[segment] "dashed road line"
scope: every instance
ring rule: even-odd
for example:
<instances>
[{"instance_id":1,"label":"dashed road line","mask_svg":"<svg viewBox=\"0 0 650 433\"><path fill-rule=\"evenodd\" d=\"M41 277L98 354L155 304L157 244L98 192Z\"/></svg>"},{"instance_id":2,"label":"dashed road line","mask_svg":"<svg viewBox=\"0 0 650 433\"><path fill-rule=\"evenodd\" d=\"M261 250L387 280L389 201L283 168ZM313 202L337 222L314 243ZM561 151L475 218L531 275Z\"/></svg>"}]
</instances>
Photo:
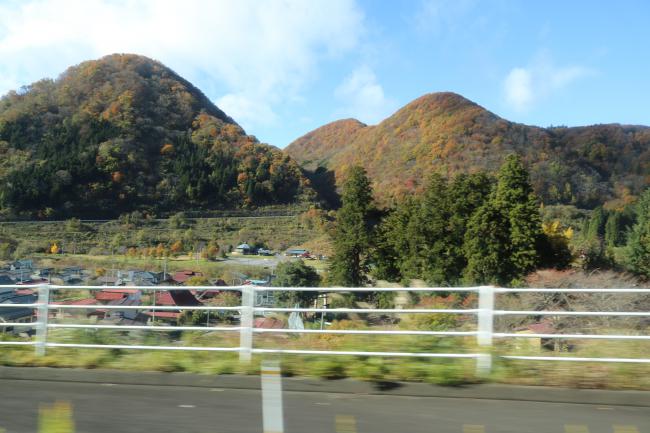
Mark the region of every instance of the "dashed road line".
<instances>
[{"instance_id":1,"label":"dashed road line","mask_svg":"<svg viewBox=\"0 0 650 433\"><path fill-rule=\"evenodd\" d=\"M485 426L483 425L473 425L465 424L462 426L463 432L464 433L485 433Z\"/></svg>"},{"instance_id":2,"label":"dashed road line","mask_svg":"<svg viewBox=\"0 0 650 433\"><path fill-rule=\"evenodd\" d=\"M589 428L585 425L564 425L565 433L589 433Z\"/></svg>"},{"instance_id":3,"label":"dashed road line","mask_svg":"<svg viewBox=\"0 0 650 433\"><path fill-rule=\"evenodd\" d=\"M336 415L335 422L336 429L336 433L357 433L356 420L354 416L346 415Z\"/></svg>"},{"instance_id":4,"label":"dashed road line","mask_svg":"<svg viewBox=\"0 0 650 433\"><path fill-rule=\"evenodd\" d=\"M636 426L630 425L613 425L614 433L639 433L639 431Z\"/></svg>"}]
</instances>

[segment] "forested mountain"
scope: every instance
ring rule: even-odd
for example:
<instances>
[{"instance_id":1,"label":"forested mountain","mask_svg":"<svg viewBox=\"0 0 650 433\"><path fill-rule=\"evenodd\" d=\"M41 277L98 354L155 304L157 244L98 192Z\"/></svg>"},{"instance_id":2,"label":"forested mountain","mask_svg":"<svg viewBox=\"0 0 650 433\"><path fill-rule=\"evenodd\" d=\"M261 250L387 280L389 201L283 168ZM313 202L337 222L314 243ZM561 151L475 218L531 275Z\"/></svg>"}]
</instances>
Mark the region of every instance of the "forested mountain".
<instances>
[{"instance_id":1,"label":"forested mountain","mask_svg":"<svg viewBox=\"0 0 650 433\"><path fill-rule=\"evenodd\" d=\"M258 142L211 102L194 86L160 63L138 55L116 54L68 68L57 80L44 79L0 98L0 211L3 217L108 217L135 210L156 212L176 210L217 209L294 202L312 194L297 164L278 149Z\"/></svg>"},{"instance_id":2,"label":"forested mountain","mask_svg":"<svg viewBox=\"0 0 650 433\"><path fill-rule=\"evenodd\" d=\"M367 170L380 203L389 205L409 191L420 191L433 171L448 176L461 172L496 171L507 155L513 153L520 154L529 167L533 186L546 204L569 204L589 208L608 202L613 205L626 203L650 183L650 127L612 124L581 127L559 127L543 128L513 123L501 118L459 95L452 93L433 93L416 99L376 126L368 126L351 119L334 122L313 131L291 143L284 151L312 171L322 166L337 173L337 182L351 165L361 165Z\"/></svg>"}]
</instances>

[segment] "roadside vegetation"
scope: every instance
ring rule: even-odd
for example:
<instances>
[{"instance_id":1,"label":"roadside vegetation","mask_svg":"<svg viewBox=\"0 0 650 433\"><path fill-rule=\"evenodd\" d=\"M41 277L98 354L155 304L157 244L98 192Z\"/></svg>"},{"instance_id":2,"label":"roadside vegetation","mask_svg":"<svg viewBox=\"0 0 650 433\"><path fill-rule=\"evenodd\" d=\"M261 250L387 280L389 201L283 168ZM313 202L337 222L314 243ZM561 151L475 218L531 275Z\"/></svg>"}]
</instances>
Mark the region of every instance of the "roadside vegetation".
<instances>
[{"instance_id":1,"label":"roadside vegetation","mask_svg":"<svg viewBox=\"0 0 650 433\"><path fill-rule=\"evenodd\" d=\"M22 257L27 250L46 266L80 265L105 270L116 267L159 268L164 264L170 272L190 267L208 276L224 277L230 284L229 273L241 272L258 279L271 273L263 264L251 266L229 259L238 242L279 250L316 243L329 247L333 257L326 261L295 260L281 263L275 269L275 287L302 286L361 286L450 286L450 294L412 293L327 294L327 300L310 291L277 297L277 305L307 307L327 303L327 307L476 308L476 297L453 295L451 286L489 284L508 286L553 287L648 287L650 255L650 189L637 200L618 208L581 211L569 206L543 207L533 192L526 169L518 157L509 157L495 178L483 173L446 178L435 174L421 197L396 202L391 209L377 209L365 170L354 167L343 186L341 209L335 213L313 208L297 216L250 218L189 218L181 212L166 220L153 220L134 211L116 221L87 223L72 219L61 223L0 224L6 258ZM506 361L499 355L644 358L650 350L648 341L565 340L528 338L496 340L493 349L495 364L490 377L477 377L474 360L311 355L282 357L284 374L337 378L349 377L380 382L407 380L453 385L483 381L581 387L650 389L650 366L639 364ZM183 352L52 348L44 358L36 357L31 347L5 347L0 353L0 364L195 372L206 374L258 373L259 359L240 365L237 353ZM319 350L478 353L475 337L383 336L269 333L255 336L256 346ZM407 314L398 315L329 313L303 316L305 328L394 330L475 331L475 320L469 316L442 314ZM50 334L52 341L86 343L239 347L237 332L88 331L55 329ZM532 316L496 320L497 333L600 333L649 335L650 322L642 318L581 318ZM523 310L650 311L649 295L520 294L499 296L497 308ZM208 317L204 314L183 314L183 324L237 325L239 319L223 312ZM211 305L235 305L240 301L230 293L207 302ZM289 316L278 314L267 318L286 324ZM262 262L268 258L247 256Z\"/></svg>"}]
</instances>

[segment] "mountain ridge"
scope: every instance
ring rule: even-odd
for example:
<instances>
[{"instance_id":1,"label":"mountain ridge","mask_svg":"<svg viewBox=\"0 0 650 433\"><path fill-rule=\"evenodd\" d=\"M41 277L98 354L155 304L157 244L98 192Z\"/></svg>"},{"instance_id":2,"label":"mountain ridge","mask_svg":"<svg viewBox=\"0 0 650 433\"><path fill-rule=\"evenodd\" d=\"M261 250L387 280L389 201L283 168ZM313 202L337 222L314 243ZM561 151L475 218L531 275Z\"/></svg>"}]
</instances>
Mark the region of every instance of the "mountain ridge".
<instances>
[{"instance_id":1,"label":"mountain ridge","mask_svg":"<svg viewBox=\"0 0 650 433\"><path fill-rule=\"evenodd\" d=\"M456 93L439 92L426 94L410 102L377 124L359 128L346 140L330 140L337 135L337 122L328 123L327 134L322 134L321 127L293 141L284 150L306 169L315 170L319 167L334 171L339 182L348 166L355 164L365 167L373 181L380 203L389 204L403 196L421 190L428 173L435 171L449 176L457 172L495 171L508 153L519 153L531 168L531 177L536 190L547 204L573 204L583 207L591 207L607 202L614 204L627 201L650 183L650 127L639 125L606 124L572 127L536 127L508 121ZM327 152L318 150L322 145Z\"/></svg>"},{"instance_id":2,"label":"mountain ridge","mask_svg":"<svg viewBox=\"0 0 650 433\"><path fill-rule=\"evenodd\" d=\"M137 210L151 213L184 210L223 209L295 202L313 193L296 163L277 148L261 143L253 136L249 135L230 117L215 105L196 87L160 62L135 54L114 54L70 67L55 80L43 79L0 98L0 216L7 218L26 216L43 218L113 216Z\"/></svg>"}]
</instances>

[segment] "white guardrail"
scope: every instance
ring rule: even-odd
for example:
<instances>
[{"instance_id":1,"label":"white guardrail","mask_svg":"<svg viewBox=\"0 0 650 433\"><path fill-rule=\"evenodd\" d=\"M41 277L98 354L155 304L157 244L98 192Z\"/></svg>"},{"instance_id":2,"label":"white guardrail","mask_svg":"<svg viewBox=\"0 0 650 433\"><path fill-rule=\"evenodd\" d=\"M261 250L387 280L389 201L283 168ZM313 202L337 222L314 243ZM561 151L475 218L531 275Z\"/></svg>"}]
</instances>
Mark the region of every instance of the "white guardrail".
<instances>
[{"instance_id":1,"label":"white guardrail","mask_svg":"<svg viewBox=\"0 0 650 433\"><path fill-rule=\"evenodd\" d=\"M552 311L498 310L494 308L496 296L500 294L529 293L575 293L650 294L650 289L638 288L623 289L499 288L491 286L440 288L350 288L342 287L326 288L235 286L82 286L28 285L14 286L0 285L0 288L33 289L38 290L38 302L25 304L0 303L0 308L34 308L36 321L23 323L0 323L0 329L25 327L36 329L35 339L28 341L0 341L0 345L34 345L37 355L44 355L46 349L59 347L186 351L239 352L241 361L248 362L253 354L286 354L440 358L466 358L475 359L478 373L485 374L491 370L492 358L491 348L494 339L508 339L531 338L558 339L650 340L650 335L510 333L494 332L494 316L568 316L627 317L650 318L650 312L622 311ZM434 313L476 316L476 331L371 330L293 329L270 329L254 327L254 315L270 312L337 313L429 314ZM383 309L361 308L283 308L254 306L255 292L312 291L327 293L400 292L454 292L478 294L478 309ZM254 334L269 333L302 334L385 335L476 337L480 353L440 353L420 352L354 351L266 348L255 347ZM239 332L241 344L237 347L216 347L62 343L48 341L48 330L61 328L86 329L169 331L202 331ZM101 305L73 305L50 302L51 293L61 290L112 290L130 289L144 291L234 291L241 292L241 305L228 307L222 306ZM192 310L213 311L240 311L240 326L208 326L117 325L94 323L49 323L49 310L67 310L127 310L150 311L176 311ZM650 363L650 358L596 358L561 356L531 356L497 355L504 359L538 361L587 362Z\"/></svg>"}]
</instances>

